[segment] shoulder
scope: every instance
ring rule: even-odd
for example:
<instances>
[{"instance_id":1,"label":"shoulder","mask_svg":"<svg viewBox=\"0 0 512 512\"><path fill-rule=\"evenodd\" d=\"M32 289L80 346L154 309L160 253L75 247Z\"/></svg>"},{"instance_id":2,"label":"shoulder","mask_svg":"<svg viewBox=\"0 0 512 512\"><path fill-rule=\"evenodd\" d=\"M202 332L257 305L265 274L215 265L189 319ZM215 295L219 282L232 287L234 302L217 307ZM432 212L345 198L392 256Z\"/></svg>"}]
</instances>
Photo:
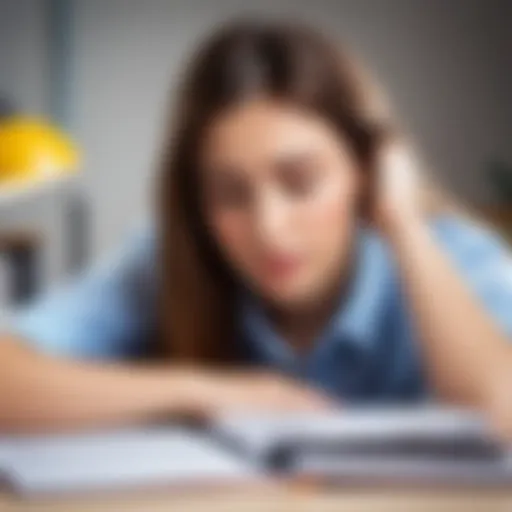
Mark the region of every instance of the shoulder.
<instances>
[{"instance_id":1,"label":"shoulder","mask_svg":"<svg viewBox=\"0 0 512 512\"><path fill-rule=\"evenodd\" d=\"M488 282L491 278L496 281L501 281L502 287L506 282L512 287L512 257L509 245L502 236L484 222L479 220L460 216L444 216L434 220L432 226L435 234L441 245L459 268L469 274L472 280Z\"/></svg>"},{"instance_id":2,"label":"shoulder","mask_svg":"<svg viewBox=\"0 0 512 512\"><path fill-rule=\"evenodd\" d=\"M491 255L506 254L509 252L509 248L503 237L499 234L490 226L486 225L483 221L459 215L446 215L433 220L431 224L433 230L440 243L449 251L456 255L468 257L483 257Z\"/></svg>"},{"instance_id":3,"label":"shoulder","mask_svg":"<svg viewBox=\"0 0 512 512\"><path fill-rule=\"evenodd\" d=\"M122 235L114 247L104 253L95 263L92 268L92 274L116 275L123 270L140 270L153 268L157 249L157 239L154 226L150 221L145 220L139 222L128 229Z\"/></svg>"},{"instance_id":4,"label":"shoulder","mask_svg":"<svg viewBox=\"0 0 512 512\"><path fill-rule=\"evenodd\" d=\"M134 252L152 254L156 251L157 239L155 225L149 220L146 219L139 222L130 228L125 238L124 236L126 247Z\"/></svg>"},{"instance_id":5,"label":"shoulder","mask_svg":"<svg viewBox=\"0 0 512 512\"><path fill-rule=\"evenodd\" d=\"M145 349L146 337L154 322L155 282L153 257L155 240L153 229L148 225L139 225L131 228L121 236L123 242L115 244L115 248L78 274L71 276L48 289L44 294L10 314L8 318L3 319L1 329L46 351L83 357L114 358L137 354Z\"/></svg>"}]
</instances>

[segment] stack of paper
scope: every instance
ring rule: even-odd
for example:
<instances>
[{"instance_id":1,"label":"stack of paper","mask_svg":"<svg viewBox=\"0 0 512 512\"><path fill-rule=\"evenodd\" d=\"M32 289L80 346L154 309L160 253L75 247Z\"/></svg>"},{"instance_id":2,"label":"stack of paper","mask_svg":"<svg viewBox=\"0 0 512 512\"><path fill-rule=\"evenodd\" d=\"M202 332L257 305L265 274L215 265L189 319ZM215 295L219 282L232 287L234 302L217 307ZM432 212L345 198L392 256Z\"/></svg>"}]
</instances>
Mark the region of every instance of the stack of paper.
<instances>
[{"instance_id":1,"label":"stack of paper","mask_svg":"<svg viewBox=\"0 0 512 512\"><path fill-rule=\"evenodd\" d=\"M490 434L480 416L470 411L424 407L405 409L351 409L320 415L288 414L263 416L259 415L227 416L221 419L215 427L216 434L235 449L263 467L271 467L284 473L339 477L347 481L385 479L420 480L469 483L507 482L512 484L512 467L508 453Z\"/></svg>"}]
</instances>

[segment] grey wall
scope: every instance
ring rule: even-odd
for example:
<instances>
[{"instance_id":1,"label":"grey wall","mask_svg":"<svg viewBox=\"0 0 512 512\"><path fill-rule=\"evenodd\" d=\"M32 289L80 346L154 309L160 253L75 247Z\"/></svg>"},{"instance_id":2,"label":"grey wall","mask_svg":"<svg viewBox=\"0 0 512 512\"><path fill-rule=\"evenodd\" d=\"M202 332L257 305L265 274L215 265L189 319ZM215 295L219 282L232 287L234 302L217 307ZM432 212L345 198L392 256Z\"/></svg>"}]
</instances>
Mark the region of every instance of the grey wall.
<instances>
[{"instance_id":1,"label":"grey wall","mask_svg":"<svg viewBox=\"0 0 512 512\"><path fill-rule=\"evenodd\" d=\"M16 93L25 107L29 110L38 113L44 112L46 108L46 101L48 92L45 80L46 66L43 2L36 0L0 0L0 89Z\"/></svg>"},{"instance_id":2,"label":"grey wall","mask_svg":"<svg viewBox=\"0 0 512 512\"><path fill-rule=\"evenodd\" d=\"M501 43L501 70L499 79L499 83L501 87L498 97L501 108L501 125L502 127L500 140L502 153L507 157L510 163L512 160L512 62L512 2L504 0L498 25L499 29L498 32Z\"/></svg>"},{"instance_id":3,"label":"grey wall","mask_svg":"<svg viewBox=\"0 0 512 512\"><path fill-rule=\"evenodd\" d=\"M258 3L229 0L206 1L132 0L90 0L78 3L78 59L80 63L76 98L80 109L78 117L80 133L89 155L87 182L97 214L97 248L101 247L146 204L146 193L158 145L159 128L170 82L177 76L184 56L199 35L227 17L243 12L292 13L315 22L344 37L367 59L384 85L391 91L399 112L444 180L464 196L474 200L488 200L488 195L480 177L486 159L509 148L510 117L505 114L504 103L510 103L503 73L509 59L503 47L507 33L503 12L510 2L471 0L354 0L285 1L265 0ZM114 189L116 208L112 203Z\"/></svg>"},{"instance_id":4,"label":"grey wall","mask_svg":"<svg viewBox=\"0 0 512 512\"><path fill-rule=\"evenodd\" d=\"M466 198L481 202L491 198L481 175L487 158L503 154L511 158L512 110L509 95L511 84L509 55L512 2L505 0L299 0L290 1L262 0L256 2L237 0L76 0L74 126L87 155L84 171L84 185L93 210L93 253L97 254L110 247L121 233L148 209L151 179L157 157L161 125L169 91L192 44L215 24L234 15L257 12L295 15L310 20L343 37L367 60L380 80L389 90L399 113L444 181ZM0 0L0 4L16 4L14 21L0 23L0 78L6 70L9 77L6 83L17 90L28 108L39 109L44 101L44 89L38 88L43 72L36 43L41 34L37 15L27 13L38 1ZM15 60L2 43L11 45L15 41Z\"/></svg>"}]
</instances>

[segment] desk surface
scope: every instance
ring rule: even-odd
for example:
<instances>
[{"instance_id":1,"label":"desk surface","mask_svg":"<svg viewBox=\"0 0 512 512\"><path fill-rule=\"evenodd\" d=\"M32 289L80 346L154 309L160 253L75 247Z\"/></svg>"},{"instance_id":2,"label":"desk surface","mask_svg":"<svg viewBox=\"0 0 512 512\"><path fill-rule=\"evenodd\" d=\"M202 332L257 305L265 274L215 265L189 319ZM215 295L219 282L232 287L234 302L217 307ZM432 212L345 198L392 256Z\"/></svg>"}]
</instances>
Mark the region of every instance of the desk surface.
<instances>
[{"instance_id":1,"label":"desk surface","mask_svg":"<svg viewBox=\"0 0 512 512\"><path fill-rule=\"evenodd\" d=\"M0 512L130 512L141 511L160 512L172 510L185 510L189 512L210 512L214 511L239 512L286 512L290 511L335 512L442 512L446 511L483 512L512 512L512 491L498 490L481 491L476 490L436 492L432 490L413 491L381 490L339 490L320 493L312 490L305 490L272 488L258 491L181 491L144 493L135 495L113 495L101 497L75 498L48 498L30 501L21 501L7 495L0 494Z\"/></svg>"}]
</instances>

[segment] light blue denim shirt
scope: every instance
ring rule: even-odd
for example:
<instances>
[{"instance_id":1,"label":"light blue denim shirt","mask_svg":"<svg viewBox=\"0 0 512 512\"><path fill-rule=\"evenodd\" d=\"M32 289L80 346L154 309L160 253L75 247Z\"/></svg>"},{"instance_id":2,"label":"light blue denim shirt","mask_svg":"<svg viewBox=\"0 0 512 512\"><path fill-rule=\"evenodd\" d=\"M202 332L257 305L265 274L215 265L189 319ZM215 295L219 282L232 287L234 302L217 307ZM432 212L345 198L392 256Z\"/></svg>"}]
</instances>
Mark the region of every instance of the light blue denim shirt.
<instances>
[{"instance_id":1,"label":"light blue denim shirt","mask_svg":"<svg viewBox=\"0 0 512 512\"><path fill-rule=\"evenodd\" d=\"M346 401L415 401L429 396L421 365L421 351L412 316L401 290L399 274L387 244L374 232L361 230L358 239L357 265L351 290L319 337L311 351L306 356L298 356L276 332L256 303L247 297L239 303L239 338L248 362L281 370L307 381ZM7 331L20 337L45 352L86 359L115 359L135 357L145 352L155 321L156 290L155 251L156 240L152 230L148 228L138 231L115 253L85 273L53 290L17 312L6 324ZM452 217L443 217L432 223L432 229L440 244L482 305L507 335L512 338L512 260L506 246L499 237L480 226ZM430 300L443 293L443 289L434 289Z\"/></svg>"}]
</instances>

